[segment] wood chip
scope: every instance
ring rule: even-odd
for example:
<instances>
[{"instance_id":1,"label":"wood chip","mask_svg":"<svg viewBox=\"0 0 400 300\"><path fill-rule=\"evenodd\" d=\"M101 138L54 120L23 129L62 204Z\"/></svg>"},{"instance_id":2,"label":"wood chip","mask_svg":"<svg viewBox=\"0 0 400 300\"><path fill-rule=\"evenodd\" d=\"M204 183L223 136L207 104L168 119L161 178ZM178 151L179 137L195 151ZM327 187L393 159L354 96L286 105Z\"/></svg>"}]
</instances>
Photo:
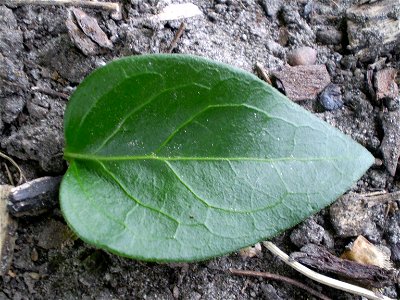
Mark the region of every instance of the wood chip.
<instances>
[{"instance_id":1,"label":"wood chip","mask_svg":"<svg viewBox=\"0 0 400 300\"><path fill-rule=\"evenodd\" d=\"M76 8L71 8L72 11L80 28L83 32L86 35L94 42L100 46L105 48L112 49L114 44L110 41L105 33L100 27L96 19L88 15L80 9Z\"/></svg>"},{"instance_id":2,"label":"wood chip","mask_svg":"<svg viewBox=\"0 0 400 300\"><path fill-rule=\"evenodd\" d=\"M374 79L374 86L376 90L376 100L380 100L384 98L391 98L393 99L399 96L399 90L397 85L395 81L396 79L397 74L397 70L393 68L387 68L376 72Z\"/></svg>"},{"instance_id":3,"label":"wood chip","mask_svg":"<svg viewBox=\"0 0 400 300\"><path fill-rule=\"evenodd\" d=\"M308 244L301 249L301 252L296 252L291 254L291 258L303 264L322 272L326 272L338 275L345 278L350 281L355 282L362 286L373 287L379 288L391 285L397 280L395 271L391 269L389 270L381 268L377 266L360 264L356 262L339 258L333 255L323 247L312 244Z\"/></svg>"},{"instance_id":4,"label":"wood chip","mask_svg":"<svg viewBox=\"0 0 400 300\"><path fill-rule=\"evenodd\" d=\"M287 97L293 101L299 101L312 99L316 99L317 95L330 83L330 77L325 66L326 65L301 65L292 67L286 66L280 71L273 73L277 87L282 88Z\"/></svg>"}]
</instances>

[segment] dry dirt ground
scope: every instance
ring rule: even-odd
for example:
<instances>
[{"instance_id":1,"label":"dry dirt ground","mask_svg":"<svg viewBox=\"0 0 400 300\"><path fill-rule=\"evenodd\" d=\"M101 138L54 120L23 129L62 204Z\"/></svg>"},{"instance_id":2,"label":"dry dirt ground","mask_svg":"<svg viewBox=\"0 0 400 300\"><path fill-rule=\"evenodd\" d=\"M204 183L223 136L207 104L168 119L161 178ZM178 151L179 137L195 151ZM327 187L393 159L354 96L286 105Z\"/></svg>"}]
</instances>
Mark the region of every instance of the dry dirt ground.
<instances>
[{"instance_id":1,"label":"dry dirt ground","mask_svg":"<svg viewBox=\"0 0 400 300\"><path fill-rule=\"evenodd\" d=\"M396 171L400 141L398 134L400 124L398 96L388 93L381 97L376 96L377 85L376 72L389 68L399 70L399 44L395 41L388 46L373 29L364 32L360 42L354 35L369 25L361 12L350 13L357 3L369 1L343 0L330 1L238 0L191 0L200 10L202 15L183 19L162 21L151 18L168 5L185 1L128 0L123 2L122 20L114 20L108 10L81 8L90 16L94 17L113 45L107 48L95 43L80 49L68 31L66 22L72 12L66 7L31 5L0 5L0 151L15 159L29 180L44 176L63 175L67 166L63 158L63 113L70 94L86 75L96 68L115 58L130 55L166 52L182 21L187 26L172 52L198 55L235 66L254 73L257 62L270 72L284 68L292 50L306 45L316 50L316 64L326 66L330 82L337 85L336 97L341 96L344 106L326 112L314 96L298 103L361 143L379 160L351 189L358 194L376 191L394 192L400 188ZM244 259L237 253L205 262L179 265L147 263L121 258L89 246L73 236L66 226L59 210L56 206L40 216L19 217L16 243L10 271L0 279L0 299L302 299L315 299L303 290L278 281L233 276L226 271L233 268L274 272L296 279L334 299L360 299L354 296L325 287L309 280L289 268L264 249L258 257ZM390 204L382 202L356 212L360 218L350 234L344 228L343 211L352 211L339 203L335 209L326 209L297 227L273 239L277 244L289 253L310 242L321 245L339 256L356 236L362 235L375 244L384 246L391 254L392 266L400 268L400 212L396 207L399 201L395 198ZM400 296L399 284L392 283L380 291L394 299ZM398 20L400 8L394 5L391 11L382 13L375 26L383 19ZM0 184L10 184L5 165L7 161L1 160ZM17 172L12 166L7 165L16 178ZM395 75L391 75L391 84L396 83Z\"/></svg>"}]
</instances>

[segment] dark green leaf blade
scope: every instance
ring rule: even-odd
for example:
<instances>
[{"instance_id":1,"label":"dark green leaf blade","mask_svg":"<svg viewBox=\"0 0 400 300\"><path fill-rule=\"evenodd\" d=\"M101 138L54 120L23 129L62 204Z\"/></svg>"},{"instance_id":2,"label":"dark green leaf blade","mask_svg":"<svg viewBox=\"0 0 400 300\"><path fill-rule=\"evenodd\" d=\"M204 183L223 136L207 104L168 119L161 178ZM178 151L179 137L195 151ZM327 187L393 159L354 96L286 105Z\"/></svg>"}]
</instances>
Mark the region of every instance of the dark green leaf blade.
<instances>
[{"instance_id":1,"label":"dark green leaf blade","mask_svg":"<svg viewBox=\"0 0 400 300\"><path fill-rule=\"evenodd\" d=\"M60 195L62 210L67 221L80 237L90 243L118 254L138 259L158 261L187 261L203 259L227 253L275 235L299 222L329 204L350 187L372 164L373 158L369 152L346 136L301 108L251 74L218 63L192 56L164 55L148 55L121 59L113 62L91 74L78 88L70 100L65 116L66 158L71 163L62 183Z\"/></svg>"}]
</instances>

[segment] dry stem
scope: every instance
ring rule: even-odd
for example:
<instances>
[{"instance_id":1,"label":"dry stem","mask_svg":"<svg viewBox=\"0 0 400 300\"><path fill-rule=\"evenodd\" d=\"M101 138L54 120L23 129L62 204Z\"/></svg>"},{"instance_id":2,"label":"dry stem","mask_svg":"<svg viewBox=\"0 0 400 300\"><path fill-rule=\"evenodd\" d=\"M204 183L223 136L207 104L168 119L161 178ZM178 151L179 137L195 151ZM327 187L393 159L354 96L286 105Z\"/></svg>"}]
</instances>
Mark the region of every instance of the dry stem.
<instances>
[{"instance_id":1,"label":"dry stem","mask_svg":"<svg viewBox=\"0 0 400 300\"><path fill-rule=\"evenodd\" d=\"M116 19L122 19L121 10L121 6L119 3L107 2L94 1L82 0L0 0L0 4L17 5L29 4L36 5L51 5L62 6L64 5L69 6L73 6L93 8L104 9L113 11L112 17Z\"/></svg>"},{"instance_id":2,"label":"dry stem","mask_svg":"<svg viewBox=\"0 0 400 300\"><path fill-rule=\"evenodd\" d=\"M230 268L229 270L232 274L239 275L258 277L261 277L273 280L277 280L285 282L293 285L305 290L312 295L313 295L323 300L330 300L330 298L318 292L304 284L293 279L283 276L267 272L262 272L243 270L234 269Z\"/></svg>"}]
</instances>

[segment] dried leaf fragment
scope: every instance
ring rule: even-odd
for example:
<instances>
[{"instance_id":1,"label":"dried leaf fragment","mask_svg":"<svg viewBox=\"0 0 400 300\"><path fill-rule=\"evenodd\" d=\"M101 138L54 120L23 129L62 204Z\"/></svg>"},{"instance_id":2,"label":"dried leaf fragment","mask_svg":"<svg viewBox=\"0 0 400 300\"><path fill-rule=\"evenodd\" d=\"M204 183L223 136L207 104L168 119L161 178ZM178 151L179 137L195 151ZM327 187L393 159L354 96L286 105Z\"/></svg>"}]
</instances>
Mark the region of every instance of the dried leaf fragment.
<instances>
[{"instance_id":1,"label":"dried leaf fragment","mask_svg":"<svg viewBox=\"0 0 400 300\"><path fill-rule=\"evenodd\" d=\"M171 4L167 6L158 14L153 17L153 19L156 19L162 21L167 21L193 17L202 15L202 13L199 8L195 5L191 3L183 3L181 4Z\"/></svg>"},{"instance_id":2,"label":"dried leaf fragment","mask_svg":"<svg viewBox=\"0 0 400 300\"><path fill-rule=\"evenodd\" d=\"M363 264L372 265L387 269L393 268L390 260L390 254L384 252L380 249L372 244L367 239L360 235L357 238L352 245L351 249L345 251L341 256L342 258L354 261Z\"/></svg>"},{"instance_id":3,"label":"dried leaf fragment","mask_svg":"<svg viewBox=\"0 0 400 300\"><path fill-rule=\"evenodd\" d=\"M68 30L68 33L72 41L78 49L79 49L87 56L93 55L97 54L98 50L98 46L89 38L85 35L75 23L71 14L69 14L68 18L65 23Z\"/></svg>"},{"instance_id":4,"label":"dried leaf fragment","mask_svg":"<svg viewBox=\"0 0 400 300\"><path fill-rule=\"evenodd\" d=\"M251 246L244 248L239 251L239 253L243 259L257 257L261 255L262 251L261 245L262 244L258 243L253 246Z\"/></svg>"},{"instance_id":5,"label":"dried leaf fragment","mask_svg":"<svg viewBox=\"0 0 400 300\"><path fill-rule=\"evenodd\" d=\"M77 8L71 8L72 11L80 28L89 38L100 46L105 48L112 49L114 44L110 41L105 33L100 27L96 19L92 17L87 15L86 13L81 10Z\"/></svg>"}]
</instances>

